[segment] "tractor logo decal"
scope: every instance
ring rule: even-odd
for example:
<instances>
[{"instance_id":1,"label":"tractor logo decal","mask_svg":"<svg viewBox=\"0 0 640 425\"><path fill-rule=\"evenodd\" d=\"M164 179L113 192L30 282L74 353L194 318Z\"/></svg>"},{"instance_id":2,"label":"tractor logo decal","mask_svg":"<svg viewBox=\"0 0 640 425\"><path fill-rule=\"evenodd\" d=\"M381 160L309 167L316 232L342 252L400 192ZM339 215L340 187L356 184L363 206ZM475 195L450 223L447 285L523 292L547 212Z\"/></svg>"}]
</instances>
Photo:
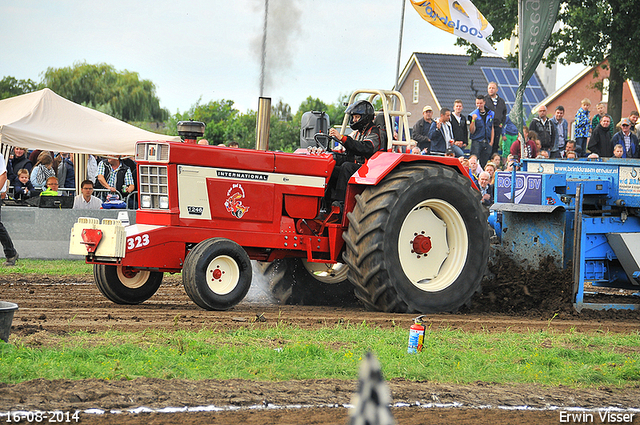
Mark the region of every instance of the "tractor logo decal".
<instances>
[{"instance_id":1,"label":"tractor logo decal","mask_svg":"<svg viewBox=\"0 0 640 425\"><path fill-rule=\"evenodd\" d=\"M227 211L235 217L239 219L243 217L244 214L248 212L249 207L243 205L242 200L245 196L245 192L241 184L233 184L227 192L227 198L224 204Z\"/></svg>"}]
</instances>

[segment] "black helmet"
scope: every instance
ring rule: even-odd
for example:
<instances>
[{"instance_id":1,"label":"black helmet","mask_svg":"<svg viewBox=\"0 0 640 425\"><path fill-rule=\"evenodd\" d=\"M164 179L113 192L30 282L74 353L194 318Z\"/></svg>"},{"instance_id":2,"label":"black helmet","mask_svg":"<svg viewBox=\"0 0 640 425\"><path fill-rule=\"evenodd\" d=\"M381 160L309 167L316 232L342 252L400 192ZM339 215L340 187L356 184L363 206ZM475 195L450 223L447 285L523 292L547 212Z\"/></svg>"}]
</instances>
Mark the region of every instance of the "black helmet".
<instances>
[{"instance_id":1,"label":"black helmet","mask_svg":"<svg viewBox=\"0 0 640 425\"><path fill-rule=\"evenodd\" d=\"M368 101L364 100L360 100L352 104L346 109L345 113L350 115L349 122L350 128L356 131L362 130L367 126L373 122L374 118L374 108L372 104ZM359 115L362 117L357 122L353 122L353 115Z\"/></svg>"}]
</instances>

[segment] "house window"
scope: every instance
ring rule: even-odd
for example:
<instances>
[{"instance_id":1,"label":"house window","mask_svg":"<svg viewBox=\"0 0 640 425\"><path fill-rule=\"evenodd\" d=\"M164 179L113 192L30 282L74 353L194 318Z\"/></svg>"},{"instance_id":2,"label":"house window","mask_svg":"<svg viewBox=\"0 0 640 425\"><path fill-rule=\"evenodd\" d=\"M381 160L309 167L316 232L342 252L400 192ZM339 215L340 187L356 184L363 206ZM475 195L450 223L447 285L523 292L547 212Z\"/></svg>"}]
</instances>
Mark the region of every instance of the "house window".
<instances>
[{"instance_id":1,"label":"house window","mask_svg":"<svg viewBox=\"0 0 640 425\"><path fill-rule=\"evenodd\" d=\"M412 99L414 104L417 104L419 101L419 80L414 80L413 83L413 95Z\"/></svg>"},{"instance_id":2,"label":"house window","mask_svg":"<svg viewBox=\"0 0 640 425\"><path fill-rule=\"evenodd\" d=\"M604 78L602 84L602 101L604 102L608 102L609 96L609 80L608 78Z\"/></svg>"}]
</instances>

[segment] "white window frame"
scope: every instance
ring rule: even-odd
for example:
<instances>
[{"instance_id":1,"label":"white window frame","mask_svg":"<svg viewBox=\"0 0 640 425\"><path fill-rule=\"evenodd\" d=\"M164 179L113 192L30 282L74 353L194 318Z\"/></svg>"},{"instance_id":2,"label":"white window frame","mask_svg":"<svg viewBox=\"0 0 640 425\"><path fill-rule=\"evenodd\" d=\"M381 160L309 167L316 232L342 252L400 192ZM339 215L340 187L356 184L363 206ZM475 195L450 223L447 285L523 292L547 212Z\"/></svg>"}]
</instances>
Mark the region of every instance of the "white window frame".
<instances>
[{"instance_id":1,"label":"white window frame","mask_svg":"<svg viewBox=\"0 0 640 425\"><path fill-rule=\"evenodd\" d=\"M604 78L602 84L602 102L608 102L609 98L609 80L608 78Z\"/></svg>"},{"instance_id":2,"label":"white window frame","mask_svg":"<svg viewBox=\"0 0 640 425\"><path fill-rule=\"evenodd\" d=\"M419 80L417 79L413 81L413 95L412 100L414 104L417 104L419 101Z\"/></svg>"}]
</instances>

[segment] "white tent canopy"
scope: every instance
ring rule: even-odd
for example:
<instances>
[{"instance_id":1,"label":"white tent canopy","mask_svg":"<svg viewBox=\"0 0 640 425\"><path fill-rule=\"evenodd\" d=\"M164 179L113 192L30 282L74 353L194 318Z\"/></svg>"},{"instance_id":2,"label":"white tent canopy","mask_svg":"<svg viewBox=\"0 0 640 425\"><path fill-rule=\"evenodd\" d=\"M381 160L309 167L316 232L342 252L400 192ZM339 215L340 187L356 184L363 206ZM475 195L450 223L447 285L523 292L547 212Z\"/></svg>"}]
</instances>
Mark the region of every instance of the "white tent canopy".
<instances>
[{"instance_id":1,"label":"white tent canopy","mask_svg":"<svg viewBox=\"0 0 640 425\"><path fill-rule=\"evenodd\" d=\"M134 155L136 141L180 141L180 137L161 135L138 128L98 111L74 103L46 88L38 91L0 101L0 142L7 145L60 152L95 154Z\"/></svg>"}]
</instances>

